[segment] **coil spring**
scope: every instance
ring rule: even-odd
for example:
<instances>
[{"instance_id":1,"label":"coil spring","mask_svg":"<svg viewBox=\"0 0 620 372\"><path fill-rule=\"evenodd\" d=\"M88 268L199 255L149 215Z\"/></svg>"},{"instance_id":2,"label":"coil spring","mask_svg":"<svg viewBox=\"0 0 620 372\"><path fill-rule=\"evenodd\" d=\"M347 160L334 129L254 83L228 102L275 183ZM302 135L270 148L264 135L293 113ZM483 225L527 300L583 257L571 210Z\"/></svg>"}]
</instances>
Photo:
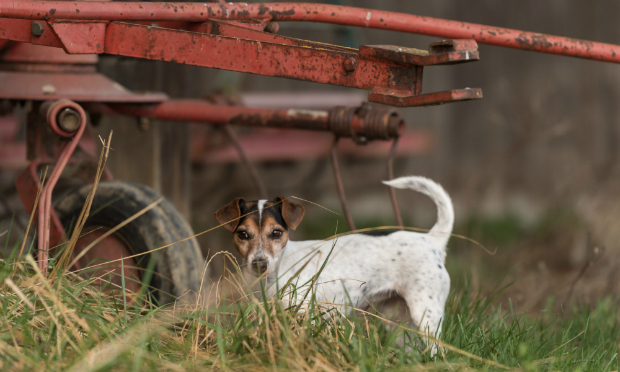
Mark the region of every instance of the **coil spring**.
<instances>
[{"instance_id":1,"label":"coil spring","mask_svg":"<svg viewBox=\"0 0 620 372\"><path fill-rule=\"evenodd\" d=\"M330 111L330 127L334 134L340 137L351 137L359 144L364 144L371 140L387 140L399 137L404 127L404 123L397 111L373 106L365 102L361 107L336 107Z\"/></svg>"}]
</instances>

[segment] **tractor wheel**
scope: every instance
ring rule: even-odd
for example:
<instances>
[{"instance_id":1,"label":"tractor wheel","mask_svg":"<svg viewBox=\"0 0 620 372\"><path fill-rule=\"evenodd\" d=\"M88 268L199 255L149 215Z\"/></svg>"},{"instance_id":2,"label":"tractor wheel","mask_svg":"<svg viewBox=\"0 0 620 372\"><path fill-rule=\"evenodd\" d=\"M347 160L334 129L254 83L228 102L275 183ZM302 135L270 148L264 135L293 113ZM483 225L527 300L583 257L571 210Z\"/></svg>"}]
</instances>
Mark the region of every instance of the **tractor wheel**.
<instances>
[{"instance_id":1,"label":"tractor wheel","mask_svg":"<svg viewBox=\"0 0 620 372\"><path fill-rule=\"evenodd\" d=\"M78 270L107 261L119 260L90 271L86 276L98 276L114 270L114 274L121 274L121 258L141 254L137 257L122 260L125 278L125 285L128 290L135 292L140 289L144 274L152 255L156 255L157 259L155 269L148 284L155 291L154 296L162 305L173 301L190 290L183 298L189 300L198 293L204 262L197 240L192 238L153 253L149 252L160 247L176 242L194 235L193 231L179 211L168 199L164 198L160 203L142 215L104 239L87 252L76 264ZM74 257L100 236L162 197L157 192L143 185L124 181L108 181L99 184L82 234L94 231L79 238L74 251ZM64 227L68 232L77 220L93 185L87 185L65 195L54 207ZM121 283L121 275L111 275L110 280L118 287Z\"/></svg>"}]
</instances>

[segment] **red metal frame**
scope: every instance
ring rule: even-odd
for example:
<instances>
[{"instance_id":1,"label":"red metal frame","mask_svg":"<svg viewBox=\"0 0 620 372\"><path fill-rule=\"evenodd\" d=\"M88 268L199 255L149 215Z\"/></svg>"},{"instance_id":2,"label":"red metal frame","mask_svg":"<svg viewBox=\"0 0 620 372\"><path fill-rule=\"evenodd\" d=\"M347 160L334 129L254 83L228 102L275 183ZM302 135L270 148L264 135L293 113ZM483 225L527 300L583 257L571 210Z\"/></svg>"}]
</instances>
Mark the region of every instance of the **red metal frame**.
<instances>
[{"instance_id":1,"label":"red metal frame","mask_svg":"<svg viewBox=\"0 0 620 372\"><path fill-rule=\"evenodd\" d=\"M1 17L48 21L63 20L106 21L138 21L205 22L211 19L225 19L229 20L256 19L266 22L271 21L299 21L327 23L390 30L457 39L473 39L480 43L610 62L620 63L620 46L524 31L442 19L408 14L335 5L304 3L267 3L257 4L235 3L123 3L1 0L0 4L0 13ZM22 35L23 41L30 36ZM1 38L8 38L0 32Z\"/></svg>"},{"instance_id":2,"label":"red metal frame","mask_svg":"<svg viewBox=\"0 0 620 372\"><path fill-rule=\"evenodd\" d=\"M483 98L481 89L460 89L422 95L422 73L425 66L471 62L479 59L476 41L470 40L451 40L431 44L429 51L388 45L363 46L358 49L341 47L291 38L262 31L270 15L258 14L254 24L237 21L220 21L203 17L202 22L187 23L190 18L184 9L195 8L196 4L171 5L180 16L172 19L166 11L154 19L166 21L156 25L118 22L118 20L144 21L151 18L135 13L128 19L123 11L113 15L111 11L119 6L131 12L135 4L96 3L99 7L93 8L89 5L82 9L82 3L76 3L71 16L57 18L67 4L30 14L3 10L4 3L0 1L0 15L8 17L21 17L44 20L0 18L0 38L54 47L62 47L68 54L110 54L214 68L370 90L368 101L397 106L423 106ZM57 3L35 2L43 7ZM102 12L85 18L83 10L87 14ZM226 11L221 8L208 14Z\"/></svg>"}]
</instances>

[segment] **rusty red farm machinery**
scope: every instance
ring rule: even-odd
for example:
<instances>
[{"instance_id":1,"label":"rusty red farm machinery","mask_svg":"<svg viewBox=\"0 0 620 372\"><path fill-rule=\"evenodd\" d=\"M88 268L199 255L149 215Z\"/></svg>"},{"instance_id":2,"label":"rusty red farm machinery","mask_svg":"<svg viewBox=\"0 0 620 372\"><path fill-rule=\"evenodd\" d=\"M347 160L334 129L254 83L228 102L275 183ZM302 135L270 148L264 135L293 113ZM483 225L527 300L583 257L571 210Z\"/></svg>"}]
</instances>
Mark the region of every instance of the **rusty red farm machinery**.
<instances>
[{"instance_id":1,"label":"rusty red farm machinery","mask_svg":"<svg viewBox=\"0 0 620 372\"><path fill-rule=\"evenodd\" d=\"M329 110L309 110L254 108L228 104L225 99L171 99L161 93L137 93L129 91L96 71L97 54L105 54L191 65L368 90L368 101L398 107L428 106L483 98L481 89L469 88L427 93L422 91L423 67L479 61L477 43L481 43L616 63L620 62L620 46L379 10L309 3L136 3L0 0L0 99L13 104L27 101L32 103L27 118L27 151L29 166L17 180L17 188L26 210L33 211L38 192L37 248L39 268L47 273L50 248L62 243L88 195L97 170L97 160L81 146L80 138L91 133L86 130L91 114L122 115L226 126L235 125L331 132L334 136L331 156L341 202L351 230L354 226L346 204L336 153L337 138L348 137L360 145L375 140L391 140L393 145L388 160L389 177L397 142L405 123L396 111L383 106L335 107ZM104 171L92 209L100 208L121 197L123 201L90 218L89 226L97 229L77 241L75 267L81 269L98 259L124 262L124 275L133 279L127 287L137 291L151 249L185 239L194 233L173 204L166 200L140 218L113 233L113 228L161 196L144 186L114 180L109 171ZM353 49L278 35L278 23L292 21L328 23L429 35L447 39L431 43L427 50L389 45L366 45ZM164 302L189 290L197 290L203 260L195 239L189 239L160 255L151 285L170 295L159 298ZM52 204L52 191L63 171L83 180L85 186ZM41 185L41 168L46 165L54 165L45 183ZM397 220L403 225L392 194ZM119 264L111 268L120 274ZM237 146L244 160L242 147Z\"/></svg>"}]
</instances>

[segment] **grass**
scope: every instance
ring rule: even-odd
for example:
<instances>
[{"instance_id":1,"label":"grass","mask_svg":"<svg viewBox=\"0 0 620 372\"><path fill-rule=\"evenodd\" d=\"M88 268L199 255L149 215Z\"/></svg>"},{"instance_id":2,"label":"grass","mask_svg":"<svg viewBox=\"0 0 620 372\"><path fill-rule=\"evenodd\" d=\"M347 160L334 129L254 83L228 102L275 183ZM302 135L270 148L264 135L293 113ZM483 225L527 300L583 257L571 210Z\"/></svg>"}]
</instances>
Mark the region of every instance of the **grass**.
<instances>
[{"instance_id":1,"label":"grass","mask_svg":"<svg viewBox=\"0 0 620 372\"><path fill-rule=\"evenodd\" d=\"M143 285L138 293L127 293L125 286L127 278L122 278L120 287L106 292L98 283L109 279L109 274L103 277L83 276L68 271L72 248L88 215L88 200L69 242L50 258L50 273L46 279L32 257L32 246L25 250L21 242L17 242L8 255L0 260L0 371L170 371L217 370L246 371L368 371L401 370L439 371L502 370L543 371L617 371L620 337L618 301L608 298L593 306L576 306L566 312L554 313L552 301L541 317L499 307L493 301L502 289L491 290L487 296L470 291L466 281L461 285L454 285L448 302L439 352L434 355L415 331L407 331L406 349L397 342L405 331L402 326L388 327L379 314L358 311L345 316L332 304L318 302L311 290L301 310L296 304L286 308L280 299L295 295L298 287L292 286L273 298L267 298L264 291L237 302L222 302L205 307L204 293L199 293L195 302L180 301L170 306L159 306L153 299L153 289ZM221 282L233 286L239 286L232 275L226 275ZM152 262L143 277L151 277ZM239 271L231 258L232 272Z\"/></svg>"},{"instance_id":2,"label":"grass","mask_svg":"<svg viewBox=\"0 0 620 372\"><path fill-rule=\"evenodd\" d=\"M320 303L310 294L304 312L282 307L282 301L267 299L260 295L245 302L206 308L193 304L159 307L152 301L148 287L128 298L122 290L107 294L93 284L96 278L86 279L74 274L53 276L51 280L43 278L30 255L17 257L20 245L16 244L12 254L0 261L0 371L93 371L228 370L251 371L300 370L354 370L367 371L400 370L448 371L517 369L527 371L613 371L619 369L618 355L620 342L619 313L618 303L609 298L592 307L576 306L566 313L555 314L543 312L544 316L534 316L494 306L494 298L472 293L466 288L452 293L448 302L442 340L446 345L435 357L413 338L409 345L414 351L408 352L397 344L400 329L388 330L377 314L361 313L344 318L331 304ZM54 266L62 255L50 261L53 270L62 270Z\"/></svg>"}]
</instances>

